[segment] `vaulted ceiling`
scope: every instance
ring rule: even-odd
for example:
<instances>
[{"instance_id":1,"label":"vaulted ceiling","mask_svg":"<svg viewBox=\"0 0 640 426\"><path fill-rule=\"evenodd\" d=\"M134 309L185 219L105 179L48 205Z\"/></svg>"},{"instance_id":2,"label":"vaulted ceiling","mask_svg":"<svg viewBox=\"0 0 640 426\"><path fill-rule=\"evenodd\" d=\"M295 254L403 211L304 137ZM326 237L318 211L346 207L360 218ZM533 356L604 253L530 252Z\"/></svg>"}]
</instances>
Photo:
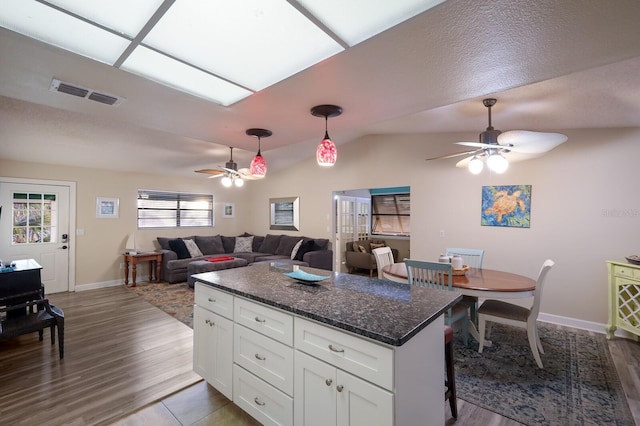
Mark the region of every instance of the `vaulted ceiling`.
<instances>
[{"instance_id":1,"label":"vaulted ceiling","mask_svg":"<svg viewBox=\"0 0 640 426\"><path fill-rule=\"evenodd\" d=\"M382 133L462 132L480 133L486 126L486 111L480 99L490 96L499 100L493 112L494 126L502 130L522 129L544 131L575 128L640 126L640 4L637 0L593 1L448 0L375 36L227 106L173 89L116 67L75 54L0 27L0 136L3 158L66 165L158 173L158 163L166 173L194 177L193 170L223 164L228 158L228 146L235 146L234 159L245 168L257 149L256 139L245 135L245 130L256 126L272 130L273 136L262 141L262 150L271 171L315 155L315 148L324 133L324 120L309 114L312 106L327 103L342 105L345 113L329 120L329 133L337 144L347 143L362 135ZM127 98L119 106L109 106L49 90L53 78ZM453 140L442 140L443 147L449 147ZM231 37L225 42L232 46L236 40Z\"/></svg>"}]
</instances>

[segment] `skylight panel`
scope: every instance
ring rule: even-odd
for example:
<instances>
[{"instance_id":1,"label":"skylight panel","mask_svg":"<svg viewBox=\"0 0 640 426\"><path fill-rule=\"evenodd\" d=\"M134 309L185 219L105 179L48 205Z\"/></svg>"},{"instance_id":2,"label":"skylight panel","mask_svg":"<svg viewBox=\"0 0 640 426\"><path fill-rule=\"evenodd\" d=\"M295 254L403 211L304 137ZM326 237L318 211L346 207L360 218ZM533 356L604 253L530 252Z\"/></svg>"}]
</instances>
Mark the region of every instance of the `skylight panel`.
<instances>
[{"instance_id":1,"label":"skylight panel","mask_svg":"<svg viewBox=\"0 0 640 426\"><path fill-rule=\"evenodd\" d=\"M399 1L381 0L298 0L298 3L315 16L351 47L435 6L445 1L443 0L403 0Z\"/></svg>"},{"instance_id":2,"label":"skylight panel","mask_svg":"<svg viewBox=\"0 0 640 426\"><path fill-rule=\"evenodd\" d=\"M271 0L220 0L216 1L202 0L175 2L161 20L143 40L143 44L150 46L252 90L260 90L313 65L341 51L342 47L285 1Z\"/></svg>"},{"instance_id":3,"label":"skylight panel","mask_svg":"<svg viewBox=\"0 0 640 426\"><path fill-rule=\"evenodd\" d=\"M129 43L126 39L115 35L36 2L28 0L3 0L0 10L0 25L9 29L44 42L96 60L112 65L124 50Z\"/></svg>"},{"instance_id":4,"label":"skylight panel","mask_svg":"<svg viewBox=\"0 0 640 426\"><path fill-rule=\"evenodd\" d=\"M133 38L137 35L147 22L161 5L164 0L84 0L80 1L76 0L48 0L48 2L82 17Z\"/></svg>"},{"instance_id":5,"label":"skylight panel","mask_svg":"<svg viewBox=\"0 0 640 426\"><path fill-rule=\"evenodd\" d=\"M210 75L145 47L137 47L120 68L128 71L197 96L217 103L226 106L238 101L252 94L252 92Z\"/></svg>"}]
</instances>

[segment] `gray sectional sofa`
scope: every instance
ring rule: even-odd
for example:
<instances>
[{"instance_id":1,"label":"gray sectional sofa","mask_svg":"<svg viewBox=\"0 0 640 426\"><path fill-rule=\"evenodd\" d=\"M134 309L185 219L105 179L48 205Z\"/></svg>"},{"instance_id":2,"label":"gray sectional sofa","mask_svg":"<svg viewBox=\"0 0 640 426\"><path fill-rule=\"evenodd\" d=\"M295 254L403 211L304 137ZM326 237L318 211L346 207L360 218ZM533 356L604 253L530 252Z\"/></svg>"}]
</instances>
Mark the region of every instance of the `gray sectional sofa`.
<instances>
[{"instance_id":1,"label":"gray sectional sofa","mask_svg":"<svg viewBox=\"0 0 640 426\"><path fill-rule=\"evenodd\" d=\"M188 277L188 265L192 262L218 257L231 257L245 259L249 265L258 262L270 262L277 261L328 270L332 270L333 254L328 239L315 239L301 236L275 235L258 236L245 233L236 237L230 237L218 235L212 236L195 236L178 238L156 237L159 247L156 251L163 252L162 271L162 280L171 283L186 282ZM233 263L229 261L229 267L235 267ZM192 240L192 243L184 240Z\"/></svg>"}]
</instances>

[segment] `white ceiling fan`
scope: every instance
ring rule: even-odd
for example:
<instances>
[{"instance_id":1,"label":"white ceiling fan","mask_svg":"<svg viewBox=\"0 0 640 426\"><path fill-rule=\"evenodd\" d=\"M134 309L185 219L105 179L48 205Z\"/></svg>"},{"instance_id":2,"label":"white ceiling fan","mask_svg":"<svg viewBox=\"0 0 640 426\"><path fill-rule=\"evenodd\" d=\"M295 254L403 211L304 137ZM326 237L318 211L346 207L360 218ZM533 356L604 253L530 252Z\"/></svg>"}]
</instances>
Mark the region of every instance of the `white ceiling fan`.
<instances>
[{"instance_id":1,"label":"white ceiling fan","mask_svg":"<svg viewBox=\"0 0 640 426\"><path fill-rule=\"evenodd\" d=\"M253 176L248 168L242 168L238 169L237 163L233 159L233 147L230 147L230 160L226 162L224 167L221 166L217 168L196 170L195 172L199 173L210 174L209 178L216 178L221 177L223 178L222 183L224 186L228 187L234 184L239 187L243 186L245 180L254 180L261 179L261 177Z\"/></svg>"},{"instance_id":2,"label":"white ceiling fan","mask_svg":"<svg viewBox=\"0 0 640 426\"><path fill-rule=\"evenodd\" d=\"M567 140L567 136L559 133L538 132L522 130L503 131L493 129L491 118L491 108L496 104L497 100L493 98L483 99L484 106L488 108L488 127L479 137L480 142L456 142L456 144L475 148L471 150L426 159L432 160L464 156L468 157L456 163L456 167L468 167L472 173L477 174L483 170L485 160L490 170L501 174L507 169L509 162L521 161L538 157L553 149Z\"/></svg>"}]
</instances>

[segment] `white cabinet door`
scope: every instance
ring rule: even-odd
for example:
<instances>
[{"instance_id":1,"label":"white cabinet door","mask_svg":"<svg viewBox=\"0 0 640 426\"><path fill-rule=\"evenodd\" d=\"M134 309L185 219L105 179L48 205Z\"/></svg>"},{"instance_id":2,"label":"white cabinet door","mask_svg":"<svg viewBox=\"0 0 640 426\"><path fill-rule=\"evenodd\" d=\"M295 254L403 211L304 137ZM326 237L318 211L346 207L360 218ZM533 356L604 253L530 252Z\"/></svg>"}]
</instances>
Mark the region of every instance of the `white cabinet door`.
<instances>
[{"instance_id":1,"label":"white cabinet door","mask_svg":"<svg viewBox=\"0 0 640 426\"><path fill-rule=\"evenodd\" d=\"M298 351L295 351L294 362L294 416L296 426L330 426L336 424L336 368Z\"/></svg>"},{"instance_id":2,"label":"white cabinet door","mask_svg":"<svg viewBox=\"0 0 640 426\"><path fill-rule=\"evenodd\" d=\"M233 346L233 323L229 320L204 309L199 306L194 306L194 351L193 370L229 399L233 399L232 384Z\"/></svg>"},{"instance_id":3,"label":"white cabinet door","mask_svg":"<svg viewBox=\"0 0 640 426\"><path fill-rule=\"evenodd\" d=\"M337 426L356 426L363 425L372 426L376 425L381 426L393 425L393 394L387 391L338 369L337 374L336 388L337 392Z\"/></svg>"}]
</instances>

